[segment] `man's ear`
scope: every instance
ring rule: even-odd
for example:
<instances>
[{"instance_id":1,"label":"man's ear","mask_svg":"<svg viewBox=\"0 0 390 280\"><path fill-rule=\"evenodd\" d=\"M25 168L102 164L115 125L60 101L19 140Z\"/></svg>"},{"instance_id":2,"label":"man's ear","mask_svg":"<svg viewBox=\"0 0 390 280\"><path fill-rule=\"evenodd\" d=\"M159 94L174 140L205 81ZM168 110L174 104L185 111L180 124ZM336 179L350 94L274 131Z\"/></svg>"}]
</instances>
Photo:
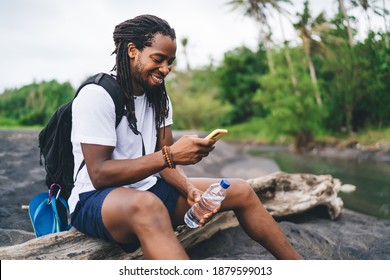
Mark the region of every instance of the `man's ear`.
<instances>
[{"instance_id":1,"label":"man's ear","mask_svg":"<svg viewBox=\"0 0 390 280\"><path fill-rule=\"evenodd\" d=\"M131 59L135 58L136 54L137 54L138 50L134 44L135 43L129 43L127 47L129 48L127 49L128 55L130 58Z\"/></svg>"}]
</instances>

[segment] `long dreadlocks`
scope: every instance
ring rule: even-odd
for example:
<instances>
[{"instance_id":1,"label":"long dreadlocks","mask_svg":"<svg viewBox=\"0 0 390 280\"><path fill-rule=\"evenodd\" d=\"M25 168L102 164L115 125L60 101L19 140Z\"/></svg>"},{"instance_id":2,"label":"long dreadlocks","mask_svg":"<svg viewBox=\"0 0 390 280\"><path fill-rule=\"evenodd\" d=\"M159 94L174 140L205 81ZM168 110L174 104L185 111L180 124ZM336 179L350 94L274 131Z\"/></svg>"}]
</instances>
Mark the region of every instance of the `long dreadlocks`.
<instances>
[{"instance_id":1,"label":"long dreadlocks","mask_svg":"<svg viewBox=\"0 0 390 280\"><path fill-rule=\"evenodd\" d=\"M129 20L122 22L115 27L113 34L115 45L115 49L112 54L116 54L116 64L113 69L117 71L117 79L123 90L127 100L126 103L128 114L127 116L130 126L136 127L136 121L133 90L131 81L130 60L127 50L129 43L133 43L140 52L146 47L150 47L156 34L160 34L165 36L169 36L173 41L176 37L175 32L165 20L152 15L141 15ZM168 97L166 92L165 83L151 92L150 89L145 92L149 105L153 107L155 114L155 121L157 131L164 122L168 114Z\"/></svg>"}]
</instances>

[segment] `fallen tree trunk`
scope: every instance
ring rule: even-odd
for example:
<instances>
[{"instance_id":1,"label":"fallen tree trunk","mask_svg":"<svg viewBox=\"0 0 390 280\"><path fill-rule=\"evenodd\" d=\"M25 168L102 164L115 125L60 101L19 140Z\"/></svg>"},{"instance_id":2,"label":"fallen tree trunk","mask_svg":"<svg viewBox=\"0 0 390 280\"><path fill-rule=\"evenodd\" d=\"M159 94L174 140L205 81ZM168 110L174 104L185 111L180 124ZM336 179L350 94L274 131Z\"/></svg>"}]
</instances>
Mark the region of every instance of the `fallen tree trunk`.
<instances>
[{"instance_id":1,"label":"fallen tree trunk","mask_svg":"<svg viewBox=\"0 0 390 280\"><path fill-rule=\"evenodd\" d=\"M340 180L332 177L331 175L295 174L290 174L282 172L277 172L261 177L247 180L257 194L272 216L276 217L280 217L303 212L314 207L321 205L326 206L331 220L337 219L340 216L343 205L343 200L337 195L342 189L346 189L347 185L343 186Z\"/></svg>"},{"instance_id":2,"label":"fallen tree trunk","mask_svg":"<svg viewBox=\"0 0 390 280\"><path fill-rule=\"evenodd\" d=\"M285 216L300 213L319 205L323 205L327 207L330 219L335 219L340 216L343 205L342 199L337 196L342 187L341 182L329 175L293 174L279 172L253 179L246 180L253 188L269 212L275 217ZM43 236L17 245L0 248L0 259L44 259L48 260L69 259L143 259L143 254L141 249L129 254L122 251L120 247L112 243L88 236L76 230L71 230L64 232ZM185 226L181 226L176 229L177 236L185 249L189 249L206 240L219 231L239 225L231 211L218 214L204 227L196 229L190 229Z\"/></svg>"}]
</instances>

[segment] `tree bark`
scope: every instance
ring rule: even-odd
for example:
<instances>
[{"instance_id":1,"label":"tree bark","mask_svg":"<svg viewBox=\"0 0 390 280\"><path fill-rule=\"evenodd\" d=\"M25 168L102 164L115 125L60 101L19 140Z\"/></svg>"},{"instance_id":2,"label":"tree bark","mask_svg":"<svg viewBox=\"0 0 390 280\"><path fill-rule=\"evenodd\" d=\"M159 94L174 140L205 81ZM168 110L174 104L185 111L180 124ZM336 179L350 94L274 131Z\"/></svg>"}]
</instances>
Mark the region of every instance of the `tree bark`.
<instances>
[{"instance_id":1,"label":"tree bark","mask_svg":"<svg viewBox=\"0 0 390 280\"><path fill-rule=\"evenodd\" d=\"M290 53L289 45L286 39L284 30L283 23L281 18L281 14L282 13L278 12L279 19L279 23L281 30L283 41L285 48L284 50L285 56L286 61L288 66L290 77L291 82L293 86L294 90L296 96L300 96L300 93L298 89L298 82L296 77L294 68L292 62L291 58Z\"/></svg>"},{"instance_id":2,"label":"tree bark","mask_svg":"<svg viewBox=\"0 0 390 280\"><path fill-rule=\"evenodd\" d=\"M345 22L346 20L347 26L348 38L349 46L352 48L354 44L352 32L352 30L349 19L348 15L346 11L344 0L339 0L339 2L340 8L343 14L344 18Z\"/></svg>"},{"instance_id":3,"label":"tree bark","mask_svg":"<svg viewBox=\"0 0 390 280\"><path fill-rule=\"evenodd\" d=\"M314 89L315 93L315 97L317 105L320 107L322 106L322 101L320 91L319 91L317 79L315 67L312 60L310 50L310 43L306 43L308 44L305 49L305 53L308 61L309 70L311 79Z\"/></svg>"}]
</instances>

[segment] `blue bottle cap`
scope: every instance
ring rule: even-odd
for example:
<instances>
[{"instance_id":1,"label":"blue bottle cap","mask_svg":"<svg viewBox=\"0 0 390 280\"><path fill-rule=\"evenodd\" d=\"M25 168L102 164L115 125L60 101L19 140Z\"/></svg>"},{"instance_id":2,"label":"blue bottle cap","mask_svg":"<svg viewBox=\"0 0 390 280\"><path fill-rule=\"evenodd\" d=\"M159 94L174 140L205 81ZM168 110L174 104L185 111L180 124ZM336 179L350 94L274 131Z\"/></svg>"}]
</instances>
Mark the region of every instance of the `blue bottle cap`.
<instances>
[{"instance_id":1,"label":"blue bottle cap","mask_svg":"<svg viewBox=\"0 0 390 280\"><path fill-rule=\"evenodd\" d=\"M230 182L228 180L224 179L222 180L221 180L220 184L222 188L226 189L230 186Z\"/></svg>"}]
</instances>

